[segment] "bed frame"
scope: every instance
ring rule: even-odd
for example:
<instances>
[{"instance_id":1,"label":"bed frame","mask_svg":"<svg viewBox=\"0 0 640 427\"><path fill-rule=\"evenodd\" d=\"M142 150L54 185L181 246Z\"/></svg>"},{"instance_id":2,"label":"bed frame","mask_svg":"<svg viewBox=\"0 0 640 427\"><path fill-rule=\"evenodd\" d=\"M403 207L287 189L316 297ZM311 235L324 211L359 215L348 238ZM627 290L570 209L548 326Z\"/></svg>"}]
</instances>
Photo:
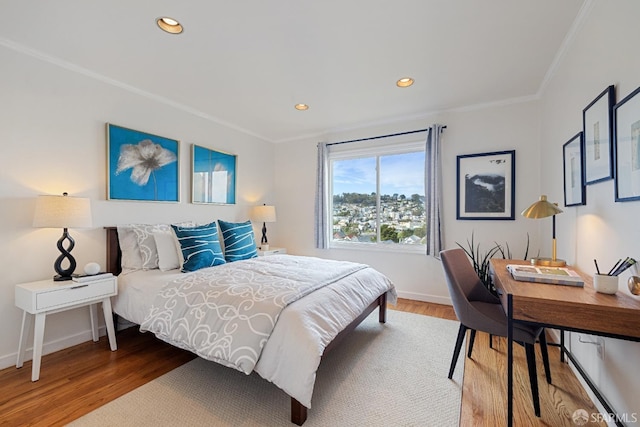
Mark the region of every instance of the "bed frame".
<instances>
[{"instance_id":1,"label":"bed frame","mask_svg":"<svg viewBox=\"0 0 640 427\"><path fill-rule=\"evenodd\" d=\"M323 355L328 353L332 349L350 332L354 329L372 312L379 307L379 323L386 323L386 291L379 296L355 319L330 342L325 348ZM107 271L117 275L121 273L121 252L116 227L105 227L107 238ZM306 421L307 417L308 409L291 396L291 422L300 426Z\"/></svg>"}]
</instances>

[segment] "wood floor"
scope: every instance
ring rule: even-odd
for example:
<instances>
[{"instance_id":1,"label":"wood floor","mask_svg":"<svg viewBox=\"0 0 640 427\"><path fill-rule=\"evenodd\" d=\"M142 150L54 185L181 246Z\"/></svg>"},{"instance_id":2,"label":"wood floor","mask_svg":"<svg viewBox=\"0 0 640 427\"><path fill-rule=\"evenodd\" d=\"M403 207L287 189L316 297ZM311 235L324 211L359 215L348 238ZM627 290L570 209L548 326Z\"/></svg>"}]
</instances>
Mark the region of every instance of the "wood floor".
<instances>
[{"instance_id":1,"label":"wood floor","mask_svg":"<svg viewBox=\"0 0 640 427\"><path fill-rule=\"evenodd\" d=\"M30 382L31 362L26 362L21 370L11 367L0 371L0 425L15 426L56 426L63 425L195 358L191 353L170 346L156 339L150 334L140 334L132 328L118 334L118 351L111 353L106 337L102 337L98 343L88 342L43 357L40 380L34 383ZM542 418L534 417L524 351L516 345L514 384L514 426L575 426L571 418L575 410L584 409L593 414L596 410L568 366L559 362L558 348L550 347L550 354L553 385L547 385L541 363L538 367ZM506 423L506 343L504 339L494 338L494 349L489 348L487 334L477 333L472 359L466 359L460 426L500 426ZM415 313L456 320L452 307L401 299L397 305L389 308ZM539 352L536 360L542 361Z\"/></svg>"}]
</instances>

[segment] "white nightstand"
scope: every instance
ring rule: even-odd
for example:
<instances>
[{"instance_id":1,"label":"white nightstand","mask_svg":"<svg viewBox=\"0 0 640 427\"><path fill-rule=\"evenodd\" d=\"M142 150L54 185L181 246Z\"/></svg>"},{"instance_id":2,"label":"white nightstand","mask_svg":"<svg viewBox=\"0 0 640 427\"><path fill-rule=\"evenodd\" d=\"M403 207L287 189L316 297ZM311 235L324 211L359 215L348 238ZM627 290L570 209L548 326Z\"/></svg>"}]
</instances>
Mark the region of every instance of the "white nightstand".
<instances>
[{"instance_id":1,"label":"white nightstand","mask_svg":"<svg viewBox=\"0 0 640 427\"><path fill-rule=\"evenodd\" d=\"M16 367L19 368L23 366L26 344L34 315L35 319L32 372L32 381L37 381L39 377L46 315L89 305L93 341L98 341L98 325L96 309L96 304L102 302L103 311L111 350L116 351L117 347L113 322L110 297L117 295L117 277L113 276L88 282L80 283L72 281L55 282L52 279L16 285L15 292L15 305L23 311L23 316Z\"/></svg>"},{"instance_id":2,"label":"white nightstand","mask_svg":"<svg viewBox=\"0 0 640 427\"><path fill-rule=\"evenodd\" d=\"M267 256L279 254L285 254L287 253L286 248L272 247L270 247L270 249L265 251L259 250L258 251L258 256Z\"/></svg>"}]
</instances>

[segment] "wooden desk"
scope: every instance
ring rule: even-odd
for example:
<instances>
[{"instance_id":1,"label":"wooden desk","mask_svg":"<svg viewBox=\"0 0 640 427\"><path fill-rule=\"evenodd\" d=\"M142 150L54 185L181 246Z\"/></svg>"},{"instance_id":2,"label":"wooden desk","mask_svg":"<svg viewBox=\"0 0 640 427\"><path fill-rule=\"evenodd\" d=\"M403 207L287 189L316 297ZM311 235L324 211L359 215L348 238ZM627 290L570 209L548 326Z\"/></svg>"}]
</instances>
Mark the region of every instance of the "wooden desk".
<instances>
[{"instance_id":1,"label":"wooden desk","mask_svg":"<svg viewBox=\"0 0 640 427\"><path fill-rule=\"evenodd\" d=\"M613 295L597 293L593 288L592 277L577 270L584 280L584 287L579 287L516 281L506 269L507 264L519 264L530 265L527 261L517 260L491 259L490 266L493 282L500 295L500 299L508 318L507 377L508 425L512 427L513 413L513 323L527 323L557 329L584 333L640 342L640 300L619 291ZM575 358L561 345L561 352L568 355L589 386L608 411L615 412L588 377Z\"/></svg>"}]
</instances>

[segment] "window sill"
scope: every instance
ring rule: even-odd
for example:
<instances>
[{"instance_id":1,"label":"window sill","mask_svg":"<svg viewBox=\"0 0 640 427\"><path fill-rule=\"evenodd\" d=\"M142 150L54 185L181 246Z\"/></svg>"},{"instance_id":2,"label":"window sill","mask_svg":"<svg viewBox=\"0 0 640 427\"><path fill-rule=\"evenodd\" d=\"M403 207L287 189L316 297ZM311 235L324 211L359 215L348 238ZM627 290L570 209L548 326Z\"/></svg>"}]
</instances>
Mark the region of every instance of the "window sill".
<instances>
[{"instance_id":1,"label":"window sill","mask_svg":"<svg viewBox=\"0 0 640 427\"><path fill-rule=\"evenodd\" d=\"M395 253L402 253L425 254L426 249L426 245L413 245L391 244L361 243L353 243L331 242L328 247L330 249L337 249L378 252Z\"/></svg>"}]
</instances>

